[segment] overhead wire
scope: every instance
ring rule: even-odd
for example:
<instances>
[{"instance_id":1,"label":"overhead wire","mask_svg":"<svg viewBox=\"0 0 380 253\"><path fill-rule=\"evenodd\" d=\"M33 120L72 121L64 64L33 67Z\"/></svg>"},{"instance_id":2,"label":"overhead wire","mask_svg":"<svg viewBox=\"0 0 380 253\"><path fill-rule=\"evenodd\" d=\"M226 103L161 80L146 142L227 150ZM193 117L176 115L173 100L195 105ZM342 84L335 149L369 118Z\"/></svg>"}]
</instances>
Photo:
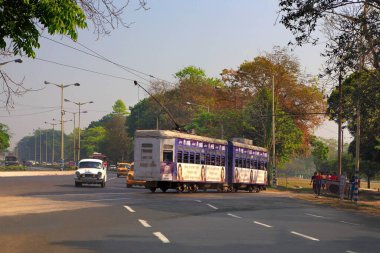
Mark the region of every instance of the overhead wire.
<instances>
[{"instance_id":1,"label":"overhead wire","mask_svg":"<svg viewBox=\"0 0 380 253\"><path fill-rule=\"evenodd\" d=\"M33 115L42 114L55 111L59 110L61 109L54 109L50 110L44 111L39 112L26 114L10 115L0 115L0 117L5 118L10 117L14 117L29 116Z\"/></svg>"},{"instance_id":2,"label":"overhead wire","mask_svg":"<svg viewBox=\"0 0 380 253\"><path fill-rule=\"evenodd\" d=\"M83 44L75 41L73 42L81 46L87 50L91 52L91 53L85 51L66 44L45 36L42 36L42 38L46 39L53 42L69 48L82 53L93 57L110 63L114 65L143 80L147 82L150 82L150 80L141 76L142 75L165 82L171 85L171 86L175 86L176 85L168 81L143 72L126 66L122 65L111 60L91 49ZM141 75L135 74L137 73L141 74Z\"/></svg>"}]
</instances>

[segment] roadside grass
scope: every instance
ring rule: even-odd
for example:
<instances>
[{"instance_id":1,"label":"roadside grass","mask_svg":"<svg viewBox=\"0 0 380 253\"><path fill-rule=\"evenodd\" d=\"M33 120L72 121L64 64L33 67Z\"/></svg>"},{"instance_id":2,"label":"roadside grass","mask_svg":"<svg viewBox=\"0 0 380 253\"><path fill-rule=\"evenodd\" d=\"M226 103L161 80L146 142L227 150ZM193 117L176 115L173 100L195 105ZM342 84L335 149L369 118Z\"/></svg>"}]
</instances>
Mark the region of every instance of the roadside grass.
<instances>
[{"instance_id":1,"label":"roadside grass","mask_svg":"<svg viewBox=\"0 0 380 253\"><path fill-rule=\"evenodd\" d=\"M310 183L310 179L291 178L277 178L278 185L276 189L270 188L273 190L281 191L285 191L289 192L289 195L318 204L327 205L335 208L351 210L370 214L380 216L380 192L377 191L380 185L380 182L371 182L371 189L377 189L375 190L370 190L362 188L359 193L359 199L358 204L348 199L340 200L337 195L327 194L323 194L318 198L316 198ZM366 182L362 182L362 186L366 186Z\"/></svg>"},{"instance_id":2,"label":"roadside grass","mask_svg":"<svg viewBox=\"0 0 380 253\"><path fill-rule=\"evenodd\" d=\"M27 169L23 166L0 166L0 171L24 171Z\"/></svg>"}]
</instances>

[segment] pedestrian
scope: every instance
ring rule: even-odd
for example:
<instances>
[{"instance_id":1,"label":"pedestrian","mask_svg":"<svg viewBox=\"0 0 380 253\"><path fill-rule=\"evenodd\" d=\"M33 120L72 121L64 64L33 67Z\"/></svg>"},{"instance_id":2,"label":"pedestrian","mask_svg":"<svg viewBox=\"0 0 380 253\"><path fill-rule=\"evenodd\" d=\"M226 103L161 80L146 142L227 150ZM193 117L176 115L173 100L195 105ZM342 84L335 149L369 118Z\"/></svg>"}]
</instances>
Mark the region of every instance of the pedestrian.
<instances>
[{"instance_id":1,"label":"pedestrian","mask_svg":"<svg viewBox=\"0 0 380 253\"><path fill-rule=\"evenodd\" d=\"M349 199L351 200L353 199L353 195L355 190L355 177L353 174L350 179L350 194Z\"/></svg>"},{"instance_id":2,"label":"pedestrian","mask_svg":"<svg viewBox=\"0 0 380 253\"><path fill-rule=\"evenodd\" d=\"M318 193L316 191L316 178L317 172L314 172L313 176L311 178L310 184L312 184L312 186L314 194Z\"/></svg>"},{"instance_id":3,"label":"pedestrian","mask_svg":"<svg viewBox=\"0 0 380 253\"><path fill-rule=\"evenodd\" d=\"M316 197L320 196L321 192L322 181L322 177L319 171L316 176Z\"/></svg>"}]
</instances>

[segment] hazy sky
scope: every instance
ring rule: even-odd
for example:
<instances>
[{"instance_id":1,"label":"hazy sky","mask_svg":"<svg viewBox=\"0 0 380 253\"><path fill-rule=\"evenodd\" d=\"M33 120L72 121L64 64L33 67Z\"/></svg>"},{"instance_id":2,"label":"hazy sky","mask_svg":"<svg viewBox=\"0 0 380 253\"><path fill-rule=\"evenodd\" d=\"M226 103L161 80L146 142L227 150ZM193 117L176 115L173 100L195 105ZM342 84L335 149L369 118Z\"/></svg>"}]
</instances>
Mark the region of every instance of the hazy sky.
<instances>
[{"instance_id":1,"label":"hazy sky","mask_svg":"<svg viewBox=\"0 0 380 253\"><path fill-rule=\"evenodd\" d=\"M194 65L205 70L208 76L218 77L223 68L237 68L244 60L251 60L262 53L271 51L274 46L286 46L293 35L277 22L278 0L147 0L149 10L136 10L138 0L132 0L125 14L126 23L131 23L130 28L119 28L107 36L98 39L91 29L80 31L78 42L117 63L169 81L174 81L173 74L186 66ZM8 125L12 134L11 148L23 137L32 134L34 129L40 128L44 129L51 128L45 121L52 122L53 118L60 119L60 89L52 85L44 86L44 80L60 84L80 83L80 87L69 87L64 89L64 98L78 102L94 101L93 104L84 105L82 109L89 112L81 115L81 128L87 127L90 122L98 120L103 116L112 111L112 107L117 99L123 100L127 106L133 106L140 99L146 96L143 91L134 87L133 80L147 84L150 78L145 76L148 81L143 80L112 64L42 38L40 39L41 47L37 52L37 60L23 58L23 64L12 63L2 66L16 82L24 79L24 86L33 89L45 89L28 93L21 97L15 97L15 108L8 113L4 108L0 108L0 122ZM324 60L319 56L323 45L317 47L309 46L294 49L294 53L300 61L303 71L314 75L318 74ZM332 124L325 124L317 131L318 135L336 138L338 129ZM45 35L63 43L82 50L86 49L60 36L52 37ZM50 61L114 76L107 76L46 62ZM77 111L78 107L69 103L64 103L65 110ZM65 133L73 131L73 123L68 121L65 125ZM72 114L66 114L65 121L73 118Z\"/></svg>"}]
</instances>

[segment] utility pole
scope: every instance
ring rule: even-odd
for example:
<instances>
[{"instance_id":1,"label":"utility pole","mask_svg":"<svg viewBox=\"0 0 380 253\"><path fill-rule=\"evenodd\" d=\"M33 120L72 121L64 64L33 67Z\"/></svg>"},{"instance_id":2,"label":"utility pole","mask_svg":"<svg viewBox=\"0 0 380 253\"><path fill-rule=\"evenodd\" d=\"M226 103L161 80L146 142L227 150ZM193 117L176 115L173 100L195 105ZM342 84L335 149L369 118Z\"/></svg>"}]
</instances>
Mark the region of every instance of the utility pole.
<instances>
[{"instance_id":1,"label":"utility pole","mask_svg":"<svg viewBox=\"0 0 380 253\"><path fill-rule=\"evenodd\" d=\"M275 89L274 78L274 74L272 77L272 136L273 154L272 160L273 174L273 187L276 188L277 186L277 179L276 174L277 176L276 169L276 150L275 143L276 145L275 138Z\"/></svg>"},{"instance_id":2,"label":"utility pole","mask_svg":"<svg viewBox=\"0 0 380 253\"><path fill-rule=\"evenodd\" d=\"M339 88L338 86L339 92L339 99L338 118L338 161L338 167L339 175L342 175L342 133L341 135L342 131L342 73L340 70L338 82Z\"/></svg>"}]
</instances>

